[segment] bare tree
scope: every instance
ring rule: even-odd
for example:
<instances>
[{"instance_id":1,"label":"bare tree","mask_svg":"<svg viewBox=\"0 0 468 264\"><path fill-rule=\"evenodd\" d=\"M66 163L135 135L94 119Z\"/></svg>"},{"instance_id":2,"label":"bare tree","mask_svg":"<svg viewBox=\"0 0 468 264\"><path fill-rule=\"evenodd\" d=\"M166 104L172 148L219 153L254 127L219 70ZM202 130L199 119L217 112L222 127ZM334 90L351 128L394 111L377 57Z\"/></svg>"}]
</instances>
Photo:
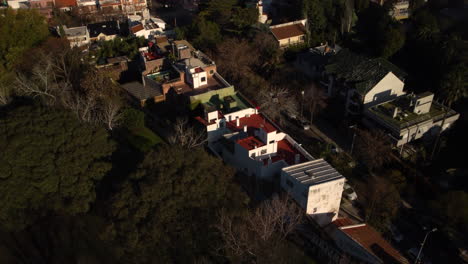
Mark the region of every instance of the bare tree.
<instances>
[{"instance_id":1,"label":"bare tree","mask_svg":"<svg viewBox=\"0 0 468 264\"><path fill-rule=\"evenodd\" d=\"M173 128L173 133L168 139L170 143L179 145L189 149L199 146L203 144L207 141L207 137L206 133L201 131L197 131L194 127L188 124L188 119L184 118L179 118L181 119L177 119Z\"/></svg>"},{"instance_id":2,"label":"bare tree","mask_svg":"<svg viewBox=\"0 0 468 264\"><path fill-rule=\"evenodd\" d=\"M326 104L327 97L325 93L322 88L318 87L315 83L312 83L305 91L303 100L309 111L310 115L310 121L311 125L313 123L315 114L326 107L327 103Z\"/></svg>"},{"instance_id":3,"label":"bare tree","mask_svg":"<svg viewBox=\"0 0 468 264\"><path fill-rule=\"evenodd\" d=\"M39 97L43 98L47 102L52 104L56 102L57 93L59 93L59 87L57 82L55 73L53 69L53 63L50 57L44 57L38 64L34 66L32 72L29 77L21 73L17 76L16 80L18 89L20 94L31 96L34 98Z\"/></svg>"},{"instance_id":4,"label":"bare tree","mask_svg":"<svg viewBox=\"0 0 468 264\"><path fill-rule=\"evenodd\" d=\"M287 88L281 87L271 87L268 89L262 90L258 95L258 101L260 108L266 115L275 120L278 120L283 125L284 118L282 112L294 114L298 114L297 102L296 98L292 94Z\"/></svg>"},{"instance_id":5,"label":"bare tree","mask_svg":"<svg viewBox=\"0 0 468 264\"><path fill-rule=\"evenodd\" d=\"M121 118L120 112L121 106L122 106L120 101L116 99L110 99L103 102L102 108L101 112L102 120L106 125L109 130L111 130L117 125Z\"/></svg>"},{"instance_id":6,"label":"bare tree","mask_svg":"<svg viewBox=\"0 0 468 264\"><path fill-rule=\"evenodd\" d=\"M262 258L268 257L275 258L276 252L285 240L287 236L293 233L297 226L301 223L303 215L302 211L295 203L290 200L288 196L281 198L276 196L270 200L264 202L258 207L239 219L229 215L223 210L221 211L219 224L216 226L220 233L224 241L224 249L231 255L235 257L256 262Z\"/></svg>"},{"instance_id":7,"label":"bare tree","mask_svg":"<svg viewBox=\"0 0 468 264\"><path fill-rule=\"evenodd\" d=\"M383 131L379 130L372 131L364 130L357 130L356 152L355 153L358 158L362 162L368 167L371 172L374 170L379 168L392 160L392 149L388 141L388 137Z\"/></svg>"}]
</instances>

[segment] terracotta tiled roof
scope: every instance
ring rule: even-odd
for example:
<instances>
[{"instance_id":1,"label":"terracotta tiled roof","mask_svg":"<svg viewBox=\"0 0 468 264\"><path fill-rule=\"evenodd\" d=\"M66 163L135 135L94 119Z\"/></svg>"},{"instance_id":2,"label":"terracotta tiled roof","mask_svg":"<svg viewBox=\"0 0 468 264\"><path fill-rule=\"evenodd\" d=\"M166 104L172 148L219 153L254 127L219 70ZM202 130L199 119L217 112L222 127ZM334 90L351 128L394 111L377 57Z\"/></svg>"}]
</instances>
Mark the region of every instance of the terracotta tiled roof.
<instances>
[{"instance_id":1,"label":"terracotta tiled roof","mask_svg":"<svg viewBox=\"0 0 468 264\"><path fill-rule=\"evenodd\" d=\"M333 224L337 226L338 227L353 225L354 223L348 218L340 218L333 221Z\"/></svg>"},{"instance_id":2,"label":"terracotta tiled roof","mask_svg":"<svg viewBox=\"0 0 468 264\"><path fill-rule=\"evenodd\" d=\"M299 36L306 34L306 30L303 24L301 23L297 23L295 24L289 25L273 28L271 28L271 31L277 40L286 39Z\"/></svg>"},{"instance_id":3,"label":"terracotta tiled roof","mask_svg":"<svg viewBox=\"0 0 468 264\"><path fill-rule=\"evenodd\" d=\"M132 29L130 29L132 33L136 33L144 29L143 25L140 23L132 27L130 28Z\"/></svg>"},{"instance_id":4,"label":"terracotta tiled roof","mask_svg":"<svg viewBox=\"0 0 468 264\"><path fill-rule=\"evenodd\" d=\"M239 126L236 126L236 120L234 119L227 124L236 129L244 129L242 128L247 125L248 129L258 129L262 128L264 130L268 133L276 131L277 129L267 120L262 115L258 114L253 114L248 117L244 117L239 119Z\"/></svg>"},{"instance_id":5,"label":"terracotta tiled roof","mask_svg":"<svg viewBox=\"0 0 468 264\"><path fill-rule=\"evenodd\" d=\"M398 263L409 264L408 260L402 256L399 252L386 241L382 237L375 229L370 226L366 224L356 225L347 225L349 219L339 219L334 221L334 224L338 226L340 230L346 234L370 253L374 255L380 259L385 263Z\"/></svg>"},{"instance_id":6,"label":"terracotta tiled roof","mask_svg":"<svg viewBox=\"0 0 468 264\"><path fill-rule=\"evenodd\" d=\"M265 145L262 141L257 138L253 136L251 136L246 138L238 140L237 143L243 147L248 150L251 150Z\"/></svg>"},{"instance_id":7,"label":"terracotta tiled roof","mask_svg":"<svg viewBox=\"0 0 468 264\"><path fill-rule=\"evenodd\" d=\"M73 7L77 6L77 4L76 0L55 0L55 7L60 8Z\"/></svg>"}]
</instances>

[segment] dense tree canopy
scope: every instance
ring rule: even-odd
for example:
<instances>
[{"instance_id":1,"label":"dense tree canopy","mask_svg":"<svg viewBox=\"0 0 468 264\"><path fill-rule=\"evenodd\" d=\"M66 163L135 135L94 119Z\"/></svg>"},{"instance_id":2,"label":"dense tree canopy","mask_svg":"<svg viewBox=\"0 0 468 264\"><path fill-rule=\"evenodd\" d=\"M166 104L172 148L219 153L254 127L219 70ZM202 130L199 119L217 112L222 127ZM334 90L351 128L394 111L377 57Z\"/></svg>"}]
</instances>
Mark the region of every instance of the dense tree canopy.
<instances>
[{"instance_id":1,"label":"dense tree canopy","mask_svg":"<svg viewBox=\"0 0 468 264\"><path fill-rule=\"evenodd\" d=\"M121 246L121 253L127 263L146 263L153 259L157 259L162 263L178 262L183 263L192 262L201 256L209 256L220 247L219 240L213 226L217 219L217 212L223 207L234 212L240 212L246 198L232 182L233 170L223 165L219 160L210 156L202 149L194 149L187 151L173 146L164 148L157 152L150 152L132 176L132 180L124 183L121 190L115 194L111 201L109 215L114 222L113 226L116 240Z\"/></svg>"},{"instance_id":2,"label":"dense tree canopy","mask_svg":"<svg viewBox=\"0 0 468 264\"><path fill-rule=\"evenodd\" d=\"M113 150L113 144L108 138L108 134L105 130L85 125L77 121L73 115L62 109L49 109L39 106L22 106L4 113L0 120L1 133L0 144L2 151L0 158L0 211L0 225L9 229L20 229L29 224L33 223L39 217L50 214L71 215L87 212L95 198L95 185L107 173L111 166L106 160Z\"/></svg>"}]
</instances>

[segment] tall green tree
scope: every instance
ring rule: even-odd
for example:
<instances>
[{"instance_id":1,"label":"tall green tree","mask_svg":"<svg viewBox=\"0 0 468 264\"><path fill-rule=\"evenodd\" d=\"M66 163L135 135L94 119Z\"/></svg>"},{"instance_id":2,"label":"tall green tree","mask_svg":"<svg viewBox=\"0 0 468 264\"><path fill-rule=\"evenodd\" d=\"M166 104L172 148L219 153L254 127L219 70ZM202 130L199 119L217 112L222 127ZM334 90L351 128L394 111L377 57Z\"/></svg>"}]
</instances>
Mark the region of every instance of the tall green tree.
<instances>
[{"instance_id":1,"label":"tall green tree","mask_svg":"<svg viewBox=\"0 0 468 264\"><path fill-rule=\"evenodd\" d=\"M458 100L463 98L468 97L468 67L461 65L457 66L453 66L443 77L441 81L440 88L440 92L446 104L450 107L453 103L458 101Z\"/></svg>"},{"instance_id":2,"label":"tall green tree","mask_svg":"<svg viewBox=\"0 0 468 264\"><path fill-rule=\"evenodd\" d=\"M74 215L88 211L96 196L95 191L95 186L111 168L111 164L107 160L114 148L105 130L80 123L74 115L62 109L49 109L39 106L21 106L4 113L0 120L0 128L2 135L0 139L0 148L2 152L0 160L0 223L2 227L11 230L21 229L43 216L58 215Z\"/></svg>"},{"instance_id":3,"label":"tall green tree","mask_svg":"<svg viewBox=\"0 0 468 264\"><path fill-rule=\"evenodd\" d=\"M30 10L21 9L15 10L9 8L7 9L0 9L0 94L0 103L6 103L5 98L10 94L10 85L14 77L14 68L21 60L27 50L37 45L46 39L49 34L45 19L37 11L32 9Z\"/></svg>"},{"instance_id":4,"label":"tall green tree","mask_svg":"<svg viewBox=\"0 0 468 264\"><path fill-rule=\"evenodd\" d=\"M120 244L120 254L126 263L147 263L156 259L161 263L184 263L193 262L203 256L213 256L213 252L220 248L220 240L213 225L217 222L217 212L222 208L235 212L242 212L247 198L232 181L234 171L223 164L217 159L209 155L202 149L195 148L188 151L172 146L167 146L156 152L149 153L131 177L131 181L124 183L119 191L111 198L109 216L113 221L112 230L108 233L116 235L112 238Z\"/></svg>"},{"instance_id":5,"label":"tall green tree","mask_svg":"<svg viewBox=\"0 0 468 264\"><path fill-rule=\"evenodd\" d=\"M318 0L305 0L303 4L304 5L303 9L305 13L305 16L308 20L308 28L310 36L309 35L310 40L310 44L313 45L320 43L323 39L324 35L323 36L323 31L325 28L327 20L326 21L325 12L322 3Z\"/></svg>"}]
</instances>

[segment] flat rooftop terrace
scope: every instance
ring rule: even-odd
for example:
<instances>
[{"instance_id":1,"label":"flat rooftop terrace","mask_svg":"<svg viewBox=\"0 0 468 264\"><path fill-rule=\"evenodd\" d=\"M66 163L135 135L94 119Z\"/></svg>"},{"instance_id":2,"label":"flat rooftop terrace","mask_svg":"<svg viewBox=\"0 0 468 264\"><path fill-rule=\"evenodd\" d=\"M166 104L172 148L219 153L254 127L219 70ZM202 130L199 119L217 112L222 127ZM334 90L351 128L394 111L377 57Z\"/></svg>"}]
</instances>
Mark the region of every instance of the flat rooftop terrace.
<instances>
[{"instance_id":1,"label":"flat rooftop terrace","mask_svg":"<svg viewBox=\"0 0 468 264\"><path fill-rule=\"evenodd\" d=\"M414 113L410 103L411 98L407 96L402 96L392 101L383 103L369 108L369 111L378 117L394 128L399 129L412 126L417 124L431 119L435 120L439 120L443 118L445 112L442 105L434 101L433 100L430 109L428 113L420 114ZM456 112L450 109L447 114L447 118L448 117L458 114ZM394 111L397 106L400 112L394 119L393 115Z\"/></svg>"},{"instance_id":2,"label":"flat rooftop terrace","mask_svg":"<svg viewBox=\"0 0 468 264\"><path fill-rule=\"evenodd\" d=\"M341 174L323 159L314 160L295 165L289 167L283 168L283 171L301 183L308 186L323 183L334 180L344 178Z\"/></svg>"}]
</instances>

